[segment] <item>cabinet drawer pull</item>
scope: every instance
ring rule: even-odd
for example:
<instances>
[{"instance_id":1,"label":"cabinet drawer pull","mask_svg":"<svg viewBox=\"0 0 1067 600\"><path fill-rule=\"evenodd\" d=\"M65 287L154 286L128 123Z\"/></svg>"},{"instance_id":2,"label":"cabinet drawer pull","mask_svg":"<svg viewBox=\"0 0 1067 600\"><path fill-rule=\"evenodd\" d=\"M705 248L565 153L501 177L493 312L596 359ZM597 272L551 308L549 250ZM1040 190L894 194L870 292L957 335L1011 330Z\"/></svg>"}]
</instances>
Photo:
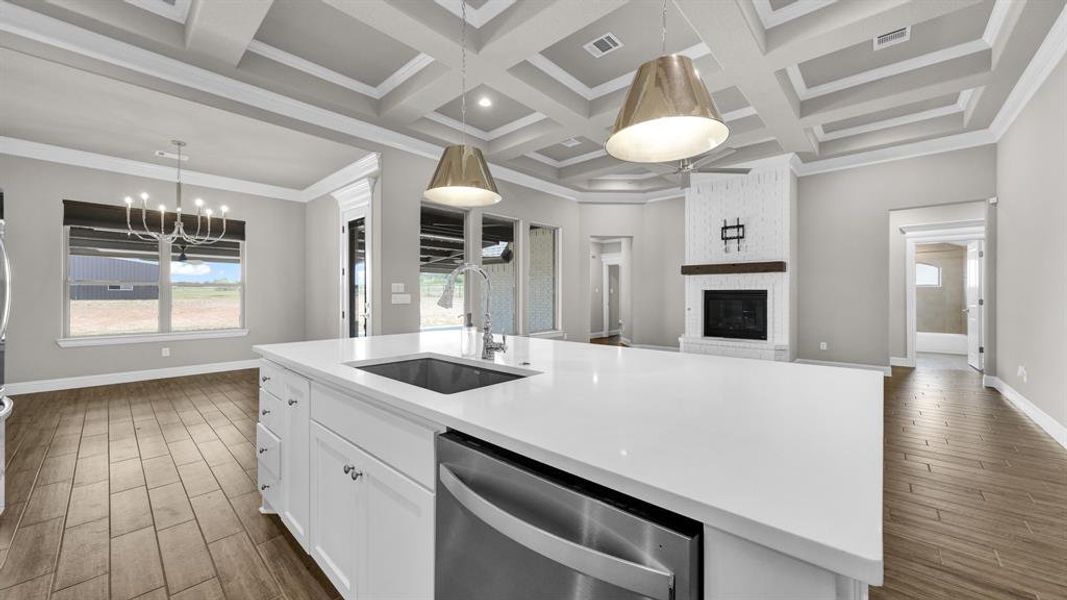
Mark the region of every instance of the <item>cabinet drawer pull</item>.
<instances>
[{"instance_id":1,"label":"cabinet drawer pull","mask_svg":"<svg viewBox=\"0 0 1067 600\"><path fill-rule=\"evenodd\" d=\"M363 476L363 472L359 471L353 470L350 474L352 480L355 481L359 479L359 478Z\"/></svg>"},{"instance_id":2,"label":"cabinet drawer pull","mask_svg":"<svg viewBox=\"0 0 1067 600\"><path fill-rule=\"evenodd\" d=\"M262 454L268 451L268 448L259 448L258 451L259 454Z\"/></svg>"},{"instance_id":3,"label":"cabinet drawer pull","mask_svg":"<svg viewBox=\"0 0 1067 600\"><path fill-rule=\"evenodd\" d=\"M262 376L261 378L261 382L264 383L265 383L271 380L271 377L269 376Z\"/></svg>"},{"instance_id":4,"label":"cabinet drawer pull","mask_svg":"<svg viewBox=\"0 0 1067 600\"><path fill-rule=\"evenodd\" d=\"M343 466L343 471L345 474L349 474L354 468L354 467L355 466L347 464Z\"/></svg>"},{"instance_id":5,"label":"cabinet drawer pull","mask_svg":"<svg viewBox=\"0 0 1067 600\"><path fill-rule=\"evenodd\" d=\"M268 409L264 409L262 410L261 411L261 415L265 416L271 413L272 412Z\"/></svg>"},{"instance_id":6,"label":"cabinet drawer pull","mask_svg":"<svg viewBox=\"0 0 1067 600\"><path fill-rule=\"evenodd\" d=\"M269 484L264 484L260 486L260 490L263 491L264 491L271 487Z\"/></svg>"},{"instance_id":7,"label":"cabinet drawer pull","mask_svg":"<svg viewBox=\"0 0 1067 600\"><path fill-rule=\"evenodd\" d=\"M289 399L288 401L288 405L292 406L298 403L298 401L294 399Z\"/></svg>"}]
</instances>

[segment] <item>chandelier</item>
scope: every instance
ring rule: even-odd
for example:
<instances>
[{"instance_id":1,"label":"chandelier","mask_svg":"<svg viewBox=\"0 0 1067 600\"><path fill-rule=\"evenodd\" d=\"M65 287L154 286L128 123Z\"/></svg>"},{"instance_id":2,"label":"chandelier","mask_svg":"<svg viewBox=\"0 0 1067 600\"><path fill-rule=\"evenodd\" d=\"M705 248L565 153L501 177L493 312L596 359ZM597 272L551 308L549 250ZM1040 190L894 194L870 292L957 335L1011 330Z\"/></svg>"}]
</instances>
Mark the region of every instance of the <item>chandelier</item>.
<instances>
[{"instance_id":1,"label":"chandelier","mask_svg":"<svg viewBox=\"0 0 1067 600\"><path fill-rule=\"evenodd\" d=\"M228 207L224 205L218 209L221 214L221 228L213 235L213 220L217 223L220 217L214 217L214 210L206 207L201 197L194 200L195 208L196 229L190 234L185 228L185 215L182 208L182 150L186 143L180 140L171 140L171 144L176 147L177 174L176 183L176 206L173 216L173 228L168 234L166 230L167 216L167 207L163 204L158 204L159 230L149 226L148 216L151 211L148 207L149 196L145 191L139 195L141 202L140 213L140 225L135 228L132 224L133 198L125 196L127 233L145 241L160 241L170 244L177 244L181 249L179 260L186 260L185 250L188 245L196 246L213 244L223 239L226 233Z\"/></svg>"}]
</instances>

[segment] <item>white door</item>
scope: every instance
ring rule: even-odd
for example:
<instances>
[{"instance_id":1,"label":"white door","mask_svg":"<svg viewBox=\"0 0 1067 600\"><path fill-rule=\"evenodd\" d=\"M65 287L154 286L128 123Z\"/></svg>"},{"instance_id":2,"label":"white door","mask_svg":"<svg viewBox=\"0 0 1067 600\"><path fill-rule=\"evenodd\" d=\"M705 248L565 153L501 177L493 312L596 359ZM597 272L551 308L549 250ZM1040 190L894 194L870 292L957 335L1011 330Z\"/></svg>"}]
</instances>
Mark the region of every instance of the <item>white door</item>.
<instances>
[{"instance_id":1,"label":"white door","mask_svg":"<svg viewBox=\"0 0 1067 600\"><path fill-rule=\"evenodd\" d=\"M283 378L282 395L282 409L285 415L285 429L282 447L282 489L285 496L280 516L296 539L306 551L308 547L307 536L310 510L309 477L309 461L310 381L287 371Z\"/></svg>"},{"instance_id":2,"label":"white door","mask_svg":"<svg viewBox=\"0 0 1067 600\"><path fill-rule=\"evenodd\" d=\"M357 501L358 485L351 475L355 469L355 447L317 423L310 423L311 447L311 514L310 553L342 596L347 599L356 598L356 581L357 549L360 543L357 531Z\"/></svg>"},{"instance_id":3,"label":"white door","mask_svg":"<svg viewBox=\"0 0 1067 600\"><path fill-rule=\"evenodd\" d=\"M361 472L358 481L357 565L356 576L357 597L367 599L416 600L433 600L435 538L434 533L434 494L356 447L356 464Z\"/></svg>"},{"instance_id":4,"label":"white door","mask_svg":"<svg viewBox=\"0 0 1067 600\"><path fill-rule=\"evenodd\" d=\"M967 245L966 261L965 306L967 333L968 364L978 370L983 370L982 333L982 284L981 280L982 274L983 252L981 241L970 241Z\"/></svg>"}]
</instances>

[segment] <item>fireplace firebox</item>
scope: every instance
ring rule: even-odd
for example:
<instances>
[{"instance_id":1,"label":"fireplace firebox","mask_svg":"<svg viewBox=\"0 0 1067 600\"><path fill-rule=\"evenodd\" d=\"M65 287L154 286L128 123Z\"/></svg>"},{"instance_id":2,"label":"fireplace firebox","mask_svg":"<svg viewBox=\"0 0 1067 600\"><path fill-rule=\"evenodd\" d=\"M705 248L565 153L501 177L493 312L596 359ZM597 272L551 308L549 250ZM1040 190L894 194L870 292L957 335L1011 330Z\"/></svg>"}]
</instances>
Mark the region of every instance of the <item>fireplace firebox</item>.
<instances>
[{"instance_id":1,"label":"fireplace firebox","mask_svg":"<svg viewBox=\"0 0 1067 600\"><path fill-rule=\"evenodd\" d=\"M704 290L704 307L703 336L710 337L762 340L767 340L767 290Z\"/></svg>"}]
</instances>

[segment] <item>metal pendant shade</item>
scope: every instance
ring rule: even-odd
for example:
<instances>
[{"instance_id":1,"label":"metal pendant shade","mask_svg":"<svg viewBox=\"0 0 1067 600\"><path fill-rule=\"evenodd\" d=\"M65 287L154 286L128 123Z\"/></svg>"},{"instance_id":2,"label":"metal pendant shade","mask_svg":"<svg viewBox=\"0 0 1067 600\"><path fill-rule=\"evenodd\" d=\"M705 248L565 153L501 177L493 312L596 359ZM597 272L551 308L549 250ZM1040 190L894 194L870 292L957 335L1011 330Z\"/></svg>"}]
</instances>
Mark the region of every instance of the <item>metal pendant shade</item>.
<instances>
[{"instance_id":1,"label":"metal pendant shade","mask_svg":"<svg viewBox=\"0 0 1067 600\"><path fill-rule=\"evenodd\" d=\"M610 155L623 161L644 163L678 161L705 153L724 143L729 135L729 131L690 58L686 56L674 54L659 57L640 66L617 118L611 135L604 148Z\"/></svg>"},{"instance_id":2,"label":"metal pendant shade","mask_svg":"<svg viewBox=\"0 0 1067 600\"><path fill-rule=\"evenodd\" d=\"M445 148L429 185L423 195L426 199L436 203L453 206L468 207L488 206L499 202L501 198L482 152L479 148L466 145L452 145Z\"/></svg>"}]
</instances>

